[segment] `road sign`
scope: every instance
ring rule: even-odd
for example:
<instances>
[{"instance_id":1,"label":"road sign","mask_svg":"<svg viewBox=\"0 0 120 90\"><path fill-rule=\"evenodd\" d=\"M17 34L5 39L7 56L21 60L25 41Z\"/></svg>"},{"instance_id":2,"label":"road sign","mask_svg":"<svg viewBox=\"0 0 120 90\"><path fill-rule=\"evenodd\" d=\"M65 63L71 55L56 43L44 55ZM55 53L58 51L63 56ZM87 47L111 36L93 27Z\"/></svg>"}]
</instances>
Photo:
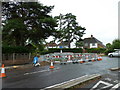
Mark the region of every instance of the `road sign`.
<instances>
[{"instance_id":1,"label":"road sign","mask_svg":"<svg viewBox=\"0 0 120 90\"><path fill-rule=\"evenodd\" d=\"M61 45L60 48L63 48Z\"/></svg>"}]
</instances>

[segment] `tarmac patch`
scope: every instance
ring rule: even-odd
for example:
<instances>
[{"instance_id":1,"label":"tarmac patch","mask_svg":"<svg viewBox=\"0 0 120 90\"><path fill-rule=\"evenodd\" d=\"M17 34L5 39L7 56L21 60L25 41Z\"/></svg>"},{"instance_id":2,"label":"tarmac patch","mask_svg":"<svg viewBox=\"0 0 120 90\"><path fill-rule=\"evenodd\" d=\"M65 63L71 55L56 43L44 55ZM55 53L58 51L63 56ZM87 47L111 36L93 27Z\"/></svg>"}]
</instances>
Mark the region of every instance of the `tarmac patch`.
<instances>
[{"instance_id":1,"label":"tarmac patch","mask_svg":"<svg viewBox=\"0 0 120 90\"><path fill-rule=\"evenodd\" d=\"M28 75L33 74L45 72L57 70L60 68L58 67L57 67L53 69L49 69L49 68L45 70L36 71L34 72L26 73L23 75Z\"/></svg>"}]
</instances>

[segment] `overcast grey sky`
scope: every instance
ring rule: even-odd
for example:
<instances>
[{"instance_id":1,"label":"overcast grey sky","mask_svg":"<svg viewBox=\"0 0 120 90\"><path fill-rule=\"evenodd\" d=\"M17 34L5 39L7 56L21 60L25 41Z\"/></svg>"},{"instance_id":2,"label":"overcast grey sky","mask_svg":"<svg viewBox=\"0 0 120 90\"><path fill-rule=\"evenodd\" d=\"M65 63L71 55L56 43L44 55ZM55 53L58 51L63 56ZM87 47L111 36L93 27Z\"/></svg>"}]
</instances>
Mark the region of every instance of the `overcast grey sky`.
<instances>
[{"instance_id":1,"label":"overcast grey sky","mask_svg":"<svg viewBox=\"0 0 120 90\"><path fill-rule=\"evenodd\" d=\"M57 16L61 13L62 14L71 13L77 17L77 22L79 22L79 25L86 28L85 34L86 33L83 37L84 38L90 37L91 35L91 34L99 40L105 45L107 43L112 43L113 40L117 38L118 38L118 4L119 0L37 0L44 4L45 5L50 6L48 5L53 5L55 6L51 13L52 16ZM47 40L50 41L50 40L51 39Z\"/></svg>"}]
</instances>

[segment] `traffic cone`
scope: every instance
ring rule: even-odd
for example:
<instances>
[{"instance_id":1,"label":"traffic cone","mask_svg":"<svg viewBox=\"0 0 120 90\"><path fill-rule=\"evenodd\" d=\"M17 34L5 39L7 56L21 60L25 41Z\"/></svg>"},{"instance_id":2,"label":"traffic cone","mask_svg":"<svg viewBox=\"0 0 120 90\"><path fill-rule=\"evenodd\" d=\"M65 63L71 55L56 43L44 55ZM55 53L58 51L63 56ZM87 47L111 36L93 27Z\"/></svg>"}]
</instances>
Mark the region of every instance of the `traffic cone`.
<instances>
[{"instance_id":1,"label":"traffic cone","mask_svg":"<svg viewBox=\"0 0 120 90\"><path fill-rule=\"evenodd\" d=\"M0 78L5 77L6 77L5 71L4 64L2 64L1 75L0 73Z\"/></svg>"},{"instance_id":2,"label":"traffic cone","mask_svg":"<svg viewBox=\"0 0 120 90\"><path fill-rule=\"evenodd\" d=\"M82 60L80 62L81 64L86 62Z\"/></svg>"},{"instance_id":3,"label":"traffic cone","mask_svg":"<svg viewBox=\"0 0 120 90\"><path fill-rule=\"evenodd\" d=\"M102 59L102 57L100 55L98 58L98 61L101 61Z\"/></svg>"},{"instance_id":4,"label":"traffic cone","mask_svg":"<svg viewBox=\"0 0 120 90\"><path fill-rule=\"evenodd\" d=\"M93 58L92 61L93 62L96 60Z\"/></svg>"},{"instance_id":5,"label":"traffic cone","mask_svg":"<svg viewBox=\"0 0 120 90\"><path fill-rule=\"evenodd\" d=\"M53 69L54 69L53 62L51 62L51 66L48 68Z\"/></svg>"},{"instance_id":6,"label":"traffic cone","mask_svg":"<svg viewBox=\"0 0 120 90\"><path fill-rule=\"evenodd\" d=\"M85 62L81 61L80 61L81 64Z\"/></svg>"}]
</instances>

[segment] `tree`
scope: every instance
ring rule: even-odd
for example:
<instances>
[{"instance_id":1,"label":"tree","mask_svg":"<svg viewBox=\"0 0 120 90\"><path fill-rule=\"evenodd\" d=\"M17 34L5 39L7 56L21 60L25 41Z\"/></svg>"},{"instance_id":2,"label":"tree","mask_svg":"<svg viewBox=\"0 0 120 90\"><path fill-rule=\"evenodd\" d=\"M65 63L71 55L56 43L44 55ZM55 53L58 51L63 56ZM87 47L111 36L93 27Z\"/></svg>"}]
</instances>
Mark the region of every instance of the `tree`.
<instances>
[{"instance_id":1,"label":"tree","mask_svg":"<svg viewBox=\"0 0 120 90\"><path fill-rule=\"evenodd\" d=\"M21 46L25 46L26 42L27 41L31 43L38 44L40 44L40 40L48 38L50 35L54 35L56 32L55 28L57 25L55 19L51 16L49 14L54 7L55 6L44 6L43 4L36 2L3 2L2 5L3 21L2 25L3 23L3 43L7 43L9 45Z\"/></svg>"},{"instance_id":2,"label":"tree","mask_svg":"<svg viewBox=\"0 0 120 90\"><path fill-rule=\"evenodd\" d=\"M84 44L83 41L80 41L75 43L77 49L77 47L81 48L79 47L83 47Z\"/></svg>"},{"instance_id":3,"label":"tree","mask_svg":"<svg viewBox=\"0 0 120 90\"><path fill-rule=\"evenodd\" d=\"M83 36L84 33L85 35L84 31L87 30L83 27L79 26L77 22L76 21L76 16L74 15L71 14L73 13L69 13L65 15L60 14L60 15L55 17L59 23L58 24L59 28L58 29L59 33L56 35L59 39L60 41L64 41L68 42L69 45L68 46L70 49L70 43L74 41L72 40L81 41L81 37Z\"/></svg>"},{"instance_id":4,"label":"tree","mask_svg":"<svg viewBox=\"0 0 120 90\"><path fill-rule=\"evenodd\" d=\"M112 48L115 49L120 49L120 39L116 39L114 40L113 40L112 44Z\"/></svg>"},{"instance_id":5,"label":"tree","mask_svg":"<svg viewBox=\"0 0 120 90\"><path fill-rule=\"evenodd\" d=\"M111 49L112 47L113 46L109 43L107 43L106 46L107 49Z\"/></svg>"},{"instance_id":6,"label":"tree","mask_svg":"<svg viewBox=\"0 0 120 90\"><path fill-rule=\"evenodd\" d=\"M120 39L116 39L112 41L112 44L108 43L106 45L107 48L105 52L106 56L107 54L115 51L115 49L120 49Z\"/></svg>"},{"instance_id":7,"label":"tree","mask_svg":"<svg viewBox=\"0 0 120 90\"><path fill-rule=\"evenodd\" d=\"M55 42L58 38L59 39L58 42L62 40L61 36L62 37L64 33L64 32L63 28L65 23L64 17L66 16L61 14L59 16L55 16L54 18L57 22L58 27L56 29L57 32L54 36L54 40Z\"/></svg>"}]
</instances>

